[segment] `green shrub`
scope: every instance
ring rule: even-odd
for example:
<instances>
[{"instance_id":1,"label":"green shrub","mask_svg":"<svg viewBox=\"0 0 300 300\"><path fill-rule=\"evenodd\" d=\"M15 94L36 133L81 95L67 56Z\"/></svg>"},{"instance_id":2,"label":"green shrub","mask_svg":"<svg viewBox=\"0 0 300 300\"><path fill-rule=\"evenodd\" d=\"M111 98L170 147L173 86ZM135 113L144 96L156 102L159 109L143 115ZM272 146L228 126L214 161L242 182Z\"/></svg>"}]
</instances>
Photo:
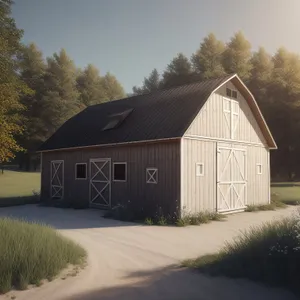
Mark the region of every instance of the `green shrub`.
<instances>
[{"instance_id":1,"label":"green shrub","mask_svg":"<svg viewBox=\"0 0 300 300\"><path fill-rule=\"evenodd\" d=\"M166 218L162 215L159 217L158 216L157 223L156 221L157 225L164 226L168 224L168 222Z\"/></svg>"},{"instance_id":2,"label":"green shrub","mask_svg":"<svg viewBox=\"0 0 300 300\"><path fill-rule=\"evenodd\" d=\"M154 223L152 219L150 218L146 218L145 220L145 224L148 225L153 225Z\"/></svg>"},{"instance_id":3,"label":"green shrub","mask_svg":"<svg viewBox=\"0 0 300 300\"><path fill-rule=\"evenodd\" d=\"M226 216L216 212L212 212L206 211L204 212L200 212L192 214L193 213L184 213L184 215L176 221L176 225L182 227L182 226L195 225L205 224L210 222L213 221L220 221L226 218Z\"/></svg>"},{"instance_id":4,"label":"green shrub","mask_svg":"<svg viewBox=\"0 0 300 300\"><path fill-rule=\"evenodd\" d=\"M55 277L59 272L69 264L81 264L84 260L86 254L85 250L70 240L62 236L54 230L47 226L25 222L7 218L0 218L0 241L6 241L0 243L0 292L5 293L13 287L20 289L26 289L28 284L37 284L41 280Z\"/></svg>"},{"instance_id":5,"label":"green shrub","mask_svg":"<svg viewBox=\"0 0 300 300\"><path fill-rule=\"evenodd\" d=\"M232 242L226 244L224 248L219 253L203 256L196 259L183 262L185 266L196 268L203 272L213 275L223 275L233 277L243 277L264 282L270 284L285 286L292 288L298 288L298 275L300 267L300 217L298 216L272 222L253 228L245 232Z\"/></svg>"}]
</instances>

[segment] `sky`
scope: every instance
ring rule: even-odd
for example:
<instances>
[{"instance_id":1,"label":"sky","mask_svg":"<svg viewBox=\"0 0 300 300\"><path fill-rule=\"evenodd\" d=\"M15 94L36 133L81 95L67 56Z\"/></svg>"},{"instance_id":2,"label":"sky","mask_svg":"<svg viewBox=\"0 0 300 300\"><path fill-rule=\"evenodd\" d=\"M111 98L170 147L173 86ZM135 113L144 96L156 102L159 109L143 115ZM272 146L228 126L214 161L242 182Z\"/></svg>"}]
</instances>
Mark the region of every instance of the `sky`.
<instances>
[{"instance_id":1,"label":"sky","mask_svg":"<svg viewBox=\"0 0 300 300\"><path fill-rule=\"evenodd\" d=\"M241 30L252 45L254 51L260 46L264 46L270 53L274 53L278 47L283 46L289 50L300 53L300 0L125 0L16 0L11 13L18 27L24 30L23 43L35 42L46 58L64 47L77 66L83 68L90 63L96 66L103 75L107 72L114 74L121 83L127 92L131 92L134 85L141 85L144 78L156 67L161 73L174 56L181 52L190 57L199 47L202 40L208 33L213 32L221 41L228 42L234 33Z\"/></svg>"}]
</instances>

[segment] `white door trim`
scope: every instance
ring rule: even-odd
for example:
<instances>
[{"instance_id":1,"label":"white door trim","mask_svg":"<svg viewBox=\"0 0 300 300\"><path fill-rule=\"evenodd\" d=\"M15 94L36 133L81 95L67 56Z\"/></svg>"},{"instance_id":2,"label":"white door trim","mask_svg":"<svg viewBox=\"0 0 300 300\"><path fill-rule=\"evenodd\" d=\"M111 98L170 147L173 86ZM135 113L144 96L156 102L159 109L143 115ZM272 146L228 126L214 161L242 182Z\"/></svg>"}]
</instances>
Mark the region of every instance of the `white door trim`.
<instances>
[{"instance_id":1,"label":"white door trim","mask_svg":"<svg viewBox=\"0 0 300 300\"><path fill-rule=\"evenodd\" d=\"M89 201L90 205L93 205L101 207L110 208L111 206L111 158L98 158L94 159L90 159L89 164ZM104 185L100 190L96 187L95 183L104 183ZM104 179L105 180L99 180L95 179L98 174L101 174ZM108 199L104 197L103 193L108 187ZM99 198L99 196L102 200L103 204L93 202L95 201L95 200ZM108 173L107 175L103 169L108 163ZM96 171L93 175L92 173L92 165L96 166ZM95 192L96 190L96 195L95 195L92 200L92 190L93 188ZM97 163L103 163L100 167Z\"/></svg>"},{"instance_id":2,"label":"white door trim","mask_svg":"<svg viewBox=\"0 0 300 300\"><path fill-rule=\"evenodd\" d=\"M50 190L51 198L52 199L63 199L64 195L64 160L53 160L52 162L51 160L50 175L50 184L51 192ZM53 183L56 178L58 184L53 184Z\"/></svg>"},{"instance_id":3,"label":"white door trim","mask_svg":"<svg viewBox=\"0 0 300 300\"><path fill-rule=\"evenodd\" d=\"M235 147L218 146L218 144L217 149L217 212L225 212L242 210L246 208L247 202L247 150ZM232 170L230 171L230 175L231 179L222 181L222 177L228 166L229 165L232 169L232 162L233 158L235 161L242 180L232 180ZM220 170L220 160L219 156L222 149L230 151L225 163ZM244 175L242 169L236 155L236 151L243 152L244 154ZM233 193L235 193L237 197L233 206L231 198L227 199L228 196L233 197ZM243 185L239 194L235 185ZM223 192L221 188L222 185L228 187L225 194ZM224 203L228 208L222 208L220 196L222 197L223 205ZM242 193L244 196L244 204L241 198Z\"/></svg>"}]
</instances>

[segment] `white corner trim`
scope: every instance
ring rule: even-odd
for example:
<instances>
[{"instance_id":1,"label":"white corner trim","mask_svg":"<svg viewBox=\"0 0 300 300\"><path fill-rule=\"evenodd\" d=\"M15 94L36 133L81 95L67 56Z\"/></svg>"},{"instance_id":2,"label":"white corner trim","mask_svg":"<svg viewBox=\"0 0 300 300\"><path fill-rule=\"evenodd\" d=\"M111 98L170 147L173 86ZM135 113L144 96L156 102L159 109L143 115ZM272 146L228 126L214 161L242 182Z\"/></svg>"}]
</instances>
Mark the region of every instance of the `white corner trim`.
<instances>
[{"instance_id":1,"label":"white corner trim","mask_svg":"<svg viewBox=\"0 0 300 300\"><path fill-rule=\"evenodd\" d=\"M75 180L86 180L87 178L87 163L75 163ZM78 178L77 175L77 165L85 165L85 177L83 178Z\"/></svg>"},{"instance_id":2,"label":"white corner trim","mask_svg":"<svg viewBox=\"0 0 300 300\"><path fill-rule=\"evenodd\" d=\"M158 182L158 169L156 168L146 168L146 183L153 184L157 184Z\"/></svg>"},{"instance_id":3,"label":"white corner trim","mask_svg":"<svg viewBox=\"0 0 300 300\"><path fill-rule=\"evenodd\" d=\"M127 162L113 162L113 182L127 182ZM115 172L114 167L116 165L125 165L125 180L116 180L114 177L115 173L114 175Z\"/></svg>"}]
</instances>

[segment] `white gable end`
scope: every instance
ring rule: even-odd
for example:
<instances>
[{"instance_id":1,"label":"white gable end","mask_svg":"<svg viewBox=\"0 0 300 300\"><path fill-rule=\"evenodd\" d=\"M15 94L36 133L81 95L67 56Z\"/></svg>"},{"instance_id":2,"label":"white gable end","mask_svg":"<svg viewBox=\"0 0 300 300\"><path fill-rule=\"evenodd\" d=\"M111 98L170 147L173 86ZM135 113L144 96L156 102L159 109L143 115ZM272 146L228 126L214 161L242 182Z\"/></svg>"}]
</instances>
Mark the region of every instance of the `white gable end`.
<instances>
[{"instance_id":1,"label":"white gable end","mask_svg":"<svg viewBox=\"0 0 300 300\"><path fill-rule=\"evenodd\" d=\"M263 134L246 100L231 81L229 81L223 85L211 95L198 114L185 134L186 137L197 137L210 138L227 141L245 142L267 146L267 144ZM237 91L237 98L228 97L226 90Z\"/></svg>"}]
</instances>

